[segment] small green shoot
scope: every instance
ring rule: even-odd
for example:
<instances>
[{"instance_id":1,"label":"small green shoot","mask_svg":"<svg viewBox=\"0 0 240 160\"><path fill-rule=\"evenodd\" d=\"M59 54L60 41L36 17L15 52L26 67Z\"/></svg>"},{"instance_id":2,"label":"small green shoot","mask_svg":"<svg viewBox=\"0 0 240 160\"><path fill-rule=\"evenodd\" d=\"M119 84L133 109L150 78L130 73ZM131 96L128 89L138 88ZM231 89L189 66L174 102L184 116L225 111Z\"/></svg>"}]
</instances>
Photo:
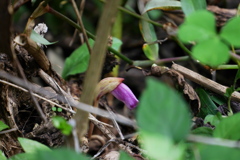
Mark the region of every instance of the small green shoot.
<instances>
[{"instance_id":1,"label":"small green shoot","mask_svg":"<svg viewBox=\"0 0 240 160\"><path fill-rule=\"evenodd\" d=\"M57 111L57 107L52 107L52 111L56 112Z\"/></svg>"},{"instance_id":2,"label":"small green shoot","mask_svg":"<svg viewBox=\"0 0 240 160\"><path fill-rule=\"evenodd\" d=\"M62 112L62 108L57 108L58 113L59 112Z\"/></svg>"},{"instance_id":3,"label":"small green shoot","mask_svg":"<svg viewBox=\"0 0 240 160\"><path fill-rule=\"evenodd\" d=\"M72 130L72 126L69 124L68 123L64 118L59 116L56 116L52 118L52 122L54 126L55 127L61 131L64 135L70 135L70 134Z\"/></svg>"}]
</instances>

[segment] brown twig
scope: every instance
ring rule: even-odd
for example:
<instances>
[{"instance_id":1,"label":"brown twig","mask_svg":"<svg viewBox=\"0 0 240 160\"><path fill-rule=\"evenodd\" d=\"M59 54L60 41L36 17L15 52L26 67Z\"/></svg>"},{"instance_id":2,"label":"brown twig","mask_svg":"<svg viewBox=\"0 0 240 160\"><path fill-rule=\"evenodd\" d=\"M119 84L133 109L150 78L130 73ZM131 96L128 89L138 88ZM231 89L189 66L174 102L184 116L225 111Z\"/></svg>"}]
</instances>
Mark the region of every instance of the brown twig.
<instances>
[{"instance_id":1,"label":"brown twig","mask_svg":"<svg viewBox=\"0 0 240 160\"><path fill-rule=\"evenodd\" d=\"M33 94L31 86L28 86L27 83L27 79L24 72L23 73L23 69L22 66L21 66L19 61L17 57L15 52L13 51L12 53L13 57L13 61L16 67L17 67L21 77L23 78L23 83L25 84L28 91L35 107L37 111L41 118L44 122L45 124L47 121L47 119L42 110L36 99Z\"/></svg>"},{"instance_id":2,"label":"brown twig","mask_svg":"<svg viewBox=\"0 0 240 160\"><path fill-rule=\"evenodd\" d=\"M18 0L14 5L13 8L15 13L22 5L23 5L29 1L30 0Z\"/></svg>"},{"instance_id":3,"label":"brown twig","mask_svg":"<svg viewBox=\"0 0 240 160\"><path fill-rule=\"evenodd\" d=\"M38 98L48 102L60 108L62 108L62 109L74 114L75 112L76 114L76 112L60 105L57 103L53 102L53 101L46 98L35 93L33 93L34 96ZM0 82L11 86L16 88L25 92L27 92L29 91L25 89L12 83L8 82L4 80L1 80L0 78Z\"/></svg>"},{"instance_id":4,"label":"brown twig","mask_svg":"<svg viewBox=\"0 0 240 160\"><path fill-rule=\"evenodd\" d=\"M5 79L6 79L11 82L24 88L31 88L32 92L36 93L45 97L55 97L59 102L66 103L64 100L63 96L52 92L43 88L39 86L37 86L27 81L26 82L26 83L21 79L15 76L13 76L6 72L0 70L0 78ZM80 110L83 110L90 113L98 115L102 117L109 118L110 116L108 112L99 108L96 108L90 105L88 105L84 103L82 103L71 98L71 100L68 95L67 97L68 101L71 106L75 107ZM134 127L136 127L136 123L133 121L121 115L117 114L115 114L114 117L118 122L127 126Z\"/></svg>"},{"instance_id":5,"label":"brown twig","mask_svg":"<svg viewBox=\"0 0 240 160\"><path fill-rule=\"evenodd\" d=\"M240 148L240 144L239 141L235 141L227 139L223 139L211 137L196 135L191 134L187 137L187 141L191 142L202 143L210 145L214 145L226 147L235 148Z\"/></svg>"},{"instance_id":6,"label":"brown twig","mask_svg":"<svg viewBox=\"0 0 240 160\"><path fill-rule=\"evenodd\" d=\"M81 16L79 12L76 4L74 0L71 0L71 2L73 5L74 10L77 16L78 22L82 30L83 35L87 46L90 54L91 54L92 50L90 45L88 41L88 37L84 26L82 20Z\"/></svg>"},{"instance_id":7,"label":"brown twig","mask_svg":"<svg viewBox=\"0 0 240 160\"><path fill-rule=\"evenodd\" d=\"M226 90L228 87L222 85L207 78L195 72L184 67L174 63L171 68L179 72L180 73L186 78L206 88L223 96L226 92ZM240 93L235 91L231 96L231 100L240 102Z\"/></svg>"},{"instance_id":8,"label":"brown twig","mask_svg":"<svg viewBox=\"0 0 240 160\"><path fill-rule=\"evenodd\" d=\"M231 18L235 16L236 16L237 12L237 9L232 9L220 8L216 6L210 5L207 8L208 10L212 12L216 15L217 25L218 26L223 26L226 22L227 21Z\"/></svg>"},{"instance_id":9,"label":"brown twig","mask_svg":"<svg viewBox=\"0 0 240 160\"><path fill-rule=\"evenodd\" d=\"M110 107L105 103L104 104L105 109L106 108L110 115L110 119L111 118L114 125L118 133L119 134L121 139L122 139L123 141L124 137L122 133L118 124L114 118L114 113Z\"/></svg>"},{"instance_id":10,"label":"brown twig","mask_svg":"<svg viewBox=\"0 0 240 160\"><path fill-rule=\"evenodd\" d=\"M10 128L12 129L5 130L0 132L0 134L5 134L11 132L17 131L19 129L15 128Z\"/></svg>"}]
</instances>

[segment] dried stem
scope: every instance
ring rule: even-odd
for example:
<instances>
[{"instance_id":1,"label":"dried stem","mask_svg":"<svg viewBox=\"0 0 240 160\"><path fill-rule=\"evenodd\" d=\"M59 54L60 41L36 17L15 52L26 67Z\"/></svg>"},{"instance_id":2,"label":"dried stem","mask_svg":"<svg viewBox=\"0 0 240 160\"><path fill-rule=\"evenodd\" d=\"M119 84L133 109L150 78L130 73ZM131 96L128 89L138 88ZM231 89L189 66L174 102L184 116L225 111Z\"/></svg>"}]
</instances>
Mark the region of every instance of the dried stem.
<instances>
[{"instance_id":1,"label":"dried stem","mask_svg":"<svg viewBox=\"0 0 240 160\"><path fill-rule=\"evenodd\" d=\"M28 88L30 87L32 92L36 93L45 97L52 97L56 98L59 102L66 103L66 101L64 101L64 97L61 95L57 94L45 89L35 85L27 81L25 82L21 79L15 76L13 76L4 71L0 71L0 78L5 79L6 79L11 82L24 88ZM99 108L96 108L90 105L85 104L75 100L71 98L69 98L70 96L70 95L65 98L67 98L70 105L77 108L78 109L84 110L91 113L98 115L102 117L109 118L110 116L108 112ZM115 114L114 117L118 122L127 125L125 126L136 127L136 123L133 121L121 115L117 114Z\"/></svg>"},{"instance_id":2,"label":"dried stem","mask_svg":"<svg viewBox=\"0 0 240 160\"><path fill-rule=\"evenodd\" d=\"M60 105L46 98L35 93L33 93L34 96L38 98L48 102L60 108L62 108L62 109L74 114L75 112L76 114L76 112ZM8 82L4 80L1 80L0 78L0 82L11 86L16 88L25 92L27 92L29 91L25 89L12 83Z\"/></svg>"},{"instance_id":3,"label":"dried stem","mask_svg":"<svg viewBox=\"0 0 240 160\"><path fill-rule=\"evenodd\" d=\"M185 77L190 80L202 86L219 94L223 96L226 92L227 87L222 85L207 78L195 72L177 64L173 64L171 68L179 72L180 73ZM240 93L235 91L231 96L231 100L237 101L240 102Z\"/></svg>"},{"instance_id":4,"label":"dried stem","mask_svg":"<svg viewBox=\"0 0 240 160\"><path fill-rule=\"evenodd\" d=\"M88 37L84 26L82 20L81 16L78 10L77 6L75 2L75 0L71 0L71 2L73 5L74 10L77 16L78 22L81 28L84 38L88 48L90 55L92 51L91 48L91 47L88 41Z\"/></svg>"},{"instance_id":5,"label":"dried stem","mask_svg":"<svg viewBox=\"0 0 240 160\"><path fill-rule=\"evenodd\" d=\"M10 128L12 129L5 130L0 132L0 134L5 134L11 132L19 130L16 128Z\"/></svg>"},{"instance_id":6,"label":"dried stem","mask_svg":"<svg viewBox=\"0 0 240 160\"><path fill-rule=\"evenodd\" d=\"M122 133L118 124L114 118L114 114L111 108L105 103L104 102L104 106L108 111L110 115L110 119L111 118L113 123L115 127L118 132L118 134L119 134L121 139L122 139L123 141L124 137Z\"/></svg>"},{"instance_id":7,"label":"dried stem","mask_svg":"<svg viewBox=\"0 0 240 160\"><path fill-rule=\"evenodd\" d=\"M19 61L17 57L15 52L13 50L13 60L15 61L13 61L18 69L18 70L20 74L23 79L23 83L27 86L26 87L30 94L30 96L36 109L42 120L46 123L47 123L47 119L42 110L36 99L33 94L31 86L28 86L27 83L27 79L23 71L23 70L22 66L21 66Z\"/></svg>"},{"instance_id":8,"label":"dried stem","mask_svg":"<svg viewBox=\"0 0 240 160\"><path fill-rule=\"evenodd\" d=\"M240 144L239 141L236 141L224 139L210 137L195 135L191 134L187 137L187 141L201 143L212 145L216 145L221 146L233 148L240 148Z\"/></svg>"},{"instance_id":9,"label":"dried stem","mask_svg":"<svg viewBox=\"0 0 240 160\"><path fill-rule=\"evenodd\" d=\"M31 39L25 34L19 34L14 40L14 42L21 46L28 51L28 53L32 55L40 67L41 68L46 72L49 73L51 72L51 67L50 62L42 49L38 46L36 42L35 42Z\"/></svg>"}]
</instances>

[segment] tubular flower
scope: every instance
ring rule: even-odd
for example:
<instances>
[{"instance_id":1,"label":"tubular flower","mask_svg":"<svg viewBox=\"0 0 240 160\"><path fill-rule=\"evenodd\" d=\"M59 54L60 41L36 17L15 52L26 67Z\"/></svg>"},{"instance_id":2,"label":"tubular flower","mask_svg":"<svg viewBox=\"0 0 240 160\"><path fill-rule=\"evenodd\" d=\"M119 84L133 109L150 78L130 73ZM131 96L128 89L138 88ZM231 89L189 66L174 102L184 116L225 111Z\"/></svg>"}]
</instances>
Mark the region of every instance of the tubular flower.
<instances>
[{"instance_id":1,"label":"tubular flower","mask_svg":"<svg viewBox=\"0 0 240 160\"><path fill-rule=\"evenodd\" d=\"M137 106L138 102L138 100L128 86L121 82L125 79L121 78L113 77L109 77L101 80L98 84L95 91L95 102L96 102L105 94L111 92L115 98L116 97L119 100L123 102L129 109L133 109Z\"/></svg>"},{"instance_id":2,"label":"tubular flower","mask_svg":"<svg viewBox=\"0 0 240 160\"><path fill-rule=\"evenodd\" d=\"M134 109L137 105L139 101L138 100L128 86L123 83L120 83L111 93L119 100L123 102L129 109Z\"/></svg>"}]
</instances>

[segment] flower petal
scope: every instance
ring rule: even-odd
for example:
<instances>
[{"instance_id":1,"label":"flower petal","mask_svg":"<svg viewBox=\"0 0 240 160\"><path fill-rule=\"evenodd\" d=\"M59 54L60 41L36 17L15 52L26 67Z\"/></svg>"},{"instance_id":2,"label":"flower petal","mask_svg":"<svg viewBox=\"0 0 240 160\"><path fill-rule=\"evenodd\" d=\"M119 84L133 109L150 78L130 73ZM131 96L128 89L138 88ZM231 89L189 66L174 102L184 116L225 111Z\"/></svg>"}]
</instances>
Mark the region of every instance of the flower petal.
<instances>
[{"instance_id":1,"label":"flower petal","mask_svg":"<svg viewBox=\"0 0 240 160\"><path fill-rule=\"evenodd\" d=\"M94 99L95 101L98 100L104 95L109 92L113 91L124 79L125 78L111 77L107 77L109 78L105 78L100 81L97 85L96 89L95 90L95 96L94 96L95 98Z\"/></svg>"},{"instance_id":2,"label":"flower petal","mask_svg":"<svg viewBox=\"0 0 240 160\"><path fill-rule=\"evenodd\" d=\"M119 100L123 102L129 109L134 109L137 105L139 101L138 100L128 86L123 83L120 83L111 93Z\"/></svg>"}]
</instances>

